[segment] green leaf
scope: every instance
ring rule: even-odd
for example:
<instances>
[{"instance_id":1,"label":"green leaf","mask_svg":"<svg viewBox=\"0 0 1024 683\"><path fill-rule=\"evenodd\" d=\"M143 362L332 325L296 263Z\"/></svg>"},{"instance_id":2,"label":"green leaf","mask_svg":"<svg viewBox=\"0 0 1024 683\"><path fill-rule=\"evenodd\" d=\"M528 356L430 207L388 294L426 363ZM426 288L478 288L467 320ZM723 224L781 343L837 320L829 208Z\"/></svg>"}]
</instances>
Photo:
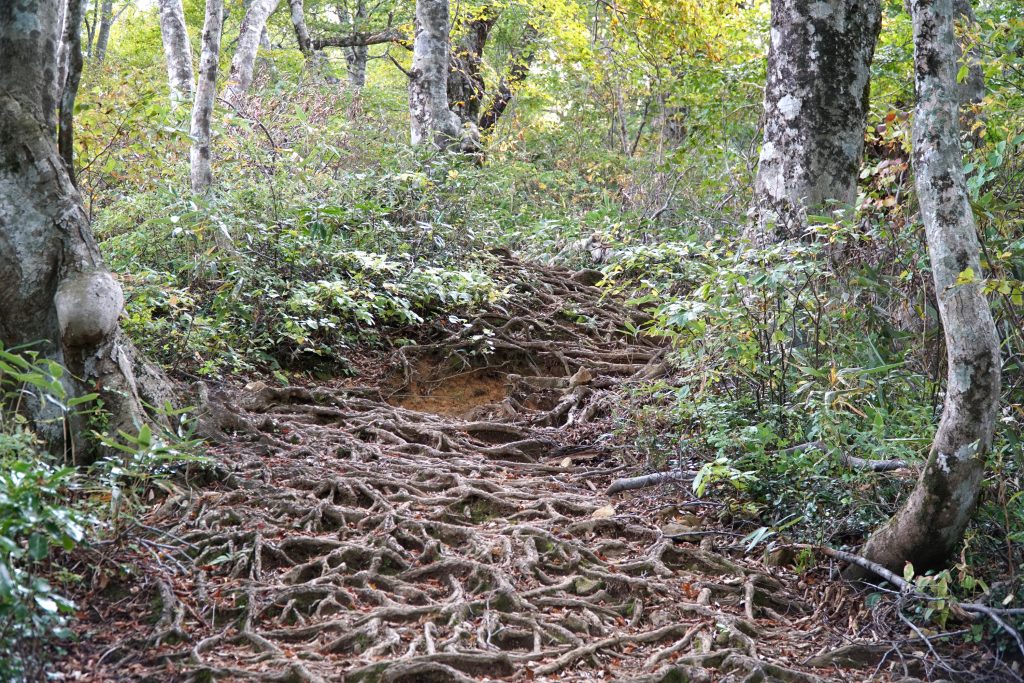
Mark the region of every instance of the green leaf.
<instances>
[{"instance_id":1,"label":"green leaf","mask_svg":"<svg viewBox=\"0 0 1024 683\"><path fill-rule=\"evenodd\" d=\"M45 536L35 533L30 536L29 541L29 552L31 557L35 560L41 560L45 558L49 551L49 543Z\"/></svg>"},{"instance_id":2,"label":"green leaf","mask_svg":"<svg viewBox=\"0 0 1024 683\"><path fill-rule=\"evenodd\" d=\"M914 568L911 562L907 562L904 569L903 575L904 580L909 582L913 580L914 576Z\"/></svg>"},{"instance_id":3,"label":"green leaf","mask_svg":"<svg viewBox=\"0 0 1024 683\"><path fill-rule=\"evenodd\" d=\"M51 613L56 613L58 610L58 605L52 598L45 596L35 596L36 603L45 611Z\"/></svg>"}]
</instances>

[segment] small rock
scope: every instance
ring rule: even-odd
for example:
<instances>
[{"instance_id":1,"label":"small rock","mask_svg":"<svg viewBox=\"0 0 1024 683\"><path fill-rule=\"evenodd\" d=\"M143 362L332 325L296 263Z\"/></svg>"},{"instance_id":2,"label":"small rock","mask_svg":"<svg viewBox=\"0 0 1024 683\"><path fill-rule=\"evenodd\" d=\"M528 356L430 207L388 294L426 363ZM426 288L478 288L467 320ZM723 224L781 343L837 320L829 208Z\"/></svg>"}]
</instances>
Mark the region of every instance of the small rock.
<instances>
[{"instance_id":1,"label":"small rock","mask_svg":"<svg viewBox=\"0 0 1024 683\"><path fill-rule=\"evenodd\" d=\"M594 519L605 519L614 517L616 511L614 505L608 505L599 508L594 511L591 516Z\"/></svg>"},{"instance_id":2,"label":"small rock","mask_svg":"<svg viewBox=\"0 0 1024 683\"><path fill-rule=\"evenodd\" d=\"M595 378L593 373L588 367L582 366L576 373L569 378L569 387L576 387L590 383Z\"/></svg>"},{"instance_id":3,"label":"small rock","mask_svg":"<svg viewBox=\"0 0 1024 683\"><path fill-rule=\"evenodd\" d=\"M778 547L773 549L767 550L764 554L763 562L767 566L775 567L790 566L794 564L796 554L792 548L786 547Z\"/></svg>"},{"instance_id":4,"label":"small rock","mask_svg":"<svg viewBox=\"0 0 1024 683\"><path fill-rule=\"evenodd\" d=\"M583 269L574 273L571 277L572 280L578 283L588 286L593 286L604 279L604 274L598 270L590 269Z\"/></svg>"}]
</instances>

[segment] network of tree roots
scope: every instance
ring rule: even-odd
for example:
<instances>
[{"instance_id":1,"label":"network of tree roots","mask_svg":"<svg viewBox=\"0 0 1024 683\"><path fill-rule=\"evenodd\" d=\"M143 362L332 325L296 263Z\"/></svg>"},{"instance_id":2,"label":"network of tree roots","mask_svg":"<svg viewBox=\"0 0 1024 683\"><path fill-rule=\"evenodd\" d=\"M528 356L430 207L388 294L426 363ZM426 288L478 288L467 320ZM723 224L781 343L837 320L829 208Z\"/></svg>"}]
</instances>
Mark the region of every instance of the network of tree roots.
<instances>
[{"instance_id":1,"label":"network of tree roots","mask_svg":"<svg viewBox=\"0 0 1024 683\"><path fill-rule=\"evenodd\" d=\"M664 372L664 349L655 341L623 335L630 312L588 284L588 274L505 260L503 274L514 287L513 295L470 322L438 325L429 341L397 351L378 375L308 387L274 387L258 382L241 389L211 390L205 424L225 435L213 449L221 475L200 488L180 489L150 510L132 547L119 550L138 567L116 585L94 586L78 644L63 668L87 680L435 682L478 680L805 681L915 680L936 673L925 643L892 636L879 621L900 619L866 611L853 587L828 579L826 568L799 576L790 569L765 566L714 524L718 503L693 499L686 485L673 484L606 497L610 480L641 471L626 449L604 445L615 402L628 385ZM113 562L97 549L94 563Z\"/></svg>"}]
</instances>

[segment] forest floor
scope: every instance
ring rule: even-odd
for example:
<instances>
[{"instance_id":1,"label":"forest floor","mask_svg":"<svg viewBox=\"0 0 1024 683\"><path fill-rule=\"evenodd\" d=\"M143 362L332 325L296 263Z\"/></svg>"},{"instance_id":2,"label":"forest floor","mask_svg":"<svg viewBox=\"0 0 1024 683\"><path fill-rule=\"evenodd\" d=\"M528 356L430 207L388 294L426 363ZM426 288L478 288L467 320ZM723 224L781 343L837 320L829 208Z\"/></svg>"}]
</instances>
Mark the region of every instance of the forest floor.
<instances>
[{"instance_id":1,"label":"forest floor","mask_svg":"<svg viewBox=\"0 0 1024 683\"><path fill-rule=\"evenodd\" d=\"M769 566L744 550L740 535L717 522L721 502L694 498L685 479L607 496L611 481L644 470L630 449L610 438L616 405L632 386L666 372L665 349L657 340L623 334L632 313L589 285L591 273L532 266L505 256L502 271L512 294L472 321L449 320L387 358L364 358L358 379L338 379L311 386L274 387L259 381L208 390L205 426L223 436L211 447L218 475L155 500L129 542L90 551L94 580L80 600L79 642L59 666L58 680L431 682L481 680L784 681L889 681L952 678L1001 680L991 659L952 648L937 652L923 634L893 637L894 612L867 609L855 586L830 577L830 567Z\"/></svg>"}]
</instances>

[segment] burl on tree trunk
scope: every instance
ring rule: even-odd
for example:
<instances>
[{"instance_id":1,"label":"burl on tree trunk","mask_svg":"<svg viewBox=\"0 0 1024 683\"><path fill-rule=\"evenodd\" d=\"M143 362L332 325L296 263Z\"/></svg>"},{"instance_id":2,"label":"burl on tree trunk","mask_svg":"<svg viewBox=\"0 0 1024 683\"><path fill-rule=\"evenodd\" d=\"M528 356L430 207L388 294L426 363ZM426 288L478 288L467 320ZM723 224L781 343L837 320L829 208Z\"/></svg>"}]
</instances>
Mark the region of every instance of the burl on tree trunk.
<instances>
[{"instance_id":1,"label":"burl on tree trunk","mask_svg":"<svg viewBox=\"0 0 1024 683\"><path fill-rule=\"evenodd\" d=\"M825 3L814 0L773 0L767 80L764 102L764 134L755 186L754 206L746 237L760 246L782 240L801 237L807 228L807 212L824 208L830 201L849 206L854 202L864 140L869 95L870 67L879 30L881 14L879 0L841 0Z\"/></svg>"},{"instance_id":2,"label":"burl on tree trunk","mask_svg":"<svg viewBox=\"0 0 1024 683\"><path fill-rule=\"evenodd\" d=\"M70 398L97 391L111 415L113 428L134 432L144 418L137 371L141 368L153 391L165 395L166 385L159 372L139 364L137 356L117 325L124 299L118 281L105 269L77 192L58 153L52 124L46 116L56 105L55 83L60 37L58 0L33 0L29 2L0 4L0 147L0 291L5 299L0 307L0 340L6 348L25 346L64 365L68 370L62 380ZM60 409L45 401L29 401L25 410L51 448L68 450L80 463L89 457L81 424L72 423L66 432Z\"/></svg>"},{"instance_id":3,"label":"burl on tree trunk","mask_svg":"<svg viewBox=\"0 0 1024 683\"><path fill-rule=\"evenodd\" d=\"M865 557L898 573L909 560L918 571L939 566L953 554L962 540L969 518L976 504L985 467L985 457L991 446L1000 395L1001 365L998 336L982 286L978 239L965 187L959 140L957 69L957 47L954 37L954 7L951 0L910 0L914 29L917 102L913 134L913 162L922 218L925 227L939 310L945 332L948 372L944 409L926 464L916 486L899 512L870 538L863 551Z\"/></svg>"}]
</instances>

